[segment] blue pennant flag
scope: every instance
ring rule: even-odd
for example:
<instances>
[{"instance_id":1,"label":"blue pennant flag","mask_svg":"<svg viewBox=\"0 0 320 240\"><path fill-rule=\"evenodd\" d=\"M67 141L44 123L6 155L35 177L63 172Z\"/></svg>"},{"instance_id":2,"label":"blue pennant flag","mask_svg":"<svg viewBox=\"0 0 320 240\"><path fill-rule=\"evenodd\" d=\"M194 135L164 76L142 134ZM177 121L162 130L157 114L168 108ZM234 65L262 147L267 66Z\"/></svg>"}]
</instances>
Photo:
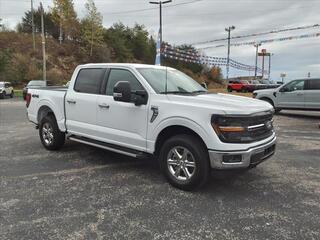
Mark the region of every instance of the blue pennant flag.
<instances>
[{"instance_id":1,"label":"blue pennant flag","mask_svg":"<svg viewBox=\"0 0 320 240\"><path fill-rule=\"evenodd\" d=\"M161 41L160 43L161 39L161 34L159 29L158 37L156 45L156 54L155 65L161 65Z\"/></svg>"}]
</instances>

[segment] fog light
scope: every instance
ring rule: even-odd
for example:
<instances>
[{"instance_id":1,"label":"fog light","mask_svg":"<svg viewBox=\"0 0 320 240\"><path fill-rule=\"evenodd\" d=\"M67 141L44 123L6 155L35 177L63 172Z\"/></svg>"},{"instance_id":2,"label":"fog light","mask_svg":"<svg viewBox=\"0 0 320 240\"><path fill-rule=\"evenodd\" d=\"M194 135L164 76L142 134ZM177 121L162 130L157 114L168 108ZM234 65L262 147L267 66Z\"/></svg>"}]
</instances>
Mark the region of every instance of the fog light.
<instances>
[{"instance_id":1,"label":"fog light","mask_svg":"<svg viewBox=\"0 0 320 240\"><path fill-rule=\"evenodd\" d=\"M242 155L224 155L223 158L223 162L226 163L238 163L242 161Z\"/></svg>"}]
</instances>

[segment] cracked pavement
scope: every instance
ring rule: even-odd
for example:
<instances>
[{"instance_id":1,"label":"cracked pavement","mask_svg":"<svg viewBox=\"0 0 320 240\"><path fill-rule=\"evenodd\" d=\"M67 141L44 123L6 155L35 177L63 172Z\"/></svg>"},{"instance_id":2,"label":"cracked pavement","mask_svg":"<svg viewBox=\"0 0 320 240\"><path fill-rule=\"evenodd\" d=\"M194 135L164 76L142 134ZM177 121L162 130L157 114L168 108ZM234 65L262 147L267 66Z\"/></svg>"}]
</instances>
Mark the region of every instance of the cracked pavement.
<instances>
[{"instance_id":1,"label":"cracked pavement","mask_svg":"<svg viewBox=\"0 0 320 240\"><path fill-rule=\"evenodd\" d=\"M68 141L60 152L49 152L42 147L37 132L32 124L27 121L24 103L18 100L5 99L0 102L0 239L227 239L320 239L320 130L318 126L320 119L320 113L310 112L293 112L285 111L275 117L275 125L278 135L277 151L274 157L247 172L227 174L213 173L210 182L198 192L184 192L171 187L162 176L156 162L150 159L138 160L81 144Z\"/></svg>"}]
</instances>

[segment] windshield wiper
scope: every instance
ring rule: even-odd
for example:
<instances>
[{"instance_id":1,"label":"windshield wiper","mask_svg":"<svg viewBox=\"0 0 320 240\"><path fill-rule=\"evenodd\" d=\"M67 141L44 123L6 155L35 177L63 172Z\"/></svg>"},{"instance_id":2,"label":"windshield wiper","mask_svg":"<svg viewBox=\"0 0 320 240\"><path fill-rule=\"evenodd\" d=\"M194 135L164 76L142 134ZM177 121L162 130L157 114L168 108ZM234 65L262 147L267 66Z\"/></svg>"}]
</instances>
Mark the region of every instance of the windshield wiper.
<instances>
[{"instance_id":1,"label":"windshield wiper","mask_svg":"<svg viewBox=\"0 0 320 240\"><path fill-rule=\"evenodd\" d=\"M187 92L177 91L168 91L166 92L159 92L162 94L193 94L191 92Z\"/></svg>"},{"instance_id":2,"label":"windshield wiper","mask_svg":"<svg viewBox=\"0 0 320 240\"><path fill-rule=\"evenodd\" d=\"M199 90L191 92L192 94L201 93L207 93L209 91L203 90Z\"/></svg>"}]
</instances>

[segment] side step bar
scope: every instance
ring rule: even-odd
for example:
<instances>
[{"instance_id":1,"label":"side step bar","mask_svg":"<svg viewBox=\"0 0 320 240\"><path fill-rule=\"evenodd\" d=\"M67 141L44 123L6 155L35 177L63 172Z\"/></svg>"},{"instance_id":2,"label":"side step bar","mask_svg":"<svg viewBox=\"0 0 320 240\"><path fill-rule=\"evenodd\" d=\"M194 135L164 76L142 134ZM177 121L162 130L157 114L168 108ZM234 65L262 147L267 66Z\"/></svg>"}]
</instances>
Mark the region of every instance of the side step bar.
<instances>
[{"instance_id":1,"label":"side step bar","mask_svg":"<svg viewBox=\"0 0 320 240\"><path fill-rule=\"evenodd\" d=\"M96 147L104 149L110 151L125 155L136 158L145 158L149 156L150 156L150 154L143 152L127 148L115 145L88 138L72 135L67 138L70 140L85 144Z\"/></svg>"}]
</instances>

